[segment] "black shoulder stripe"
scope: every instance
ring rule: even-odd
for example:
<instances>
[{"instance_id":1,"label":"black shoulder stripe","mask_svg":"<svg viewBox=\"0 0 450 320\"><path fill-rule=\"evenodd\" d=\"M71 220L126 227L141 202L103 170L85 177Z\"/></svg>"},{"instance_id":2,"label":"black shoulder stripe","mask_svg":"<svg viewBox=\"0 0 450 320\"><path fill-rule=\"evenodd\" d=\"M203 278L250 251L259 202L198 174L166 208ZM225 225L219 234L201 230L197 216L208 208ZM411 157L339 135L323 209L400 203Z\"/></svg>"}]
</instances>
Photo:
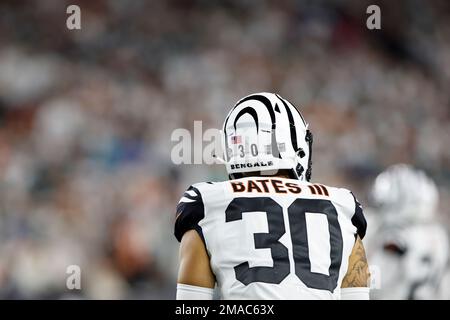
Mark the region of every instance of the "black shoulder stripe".
<instances>
[{"instance_id":1,"label":"black shoulder stripe","mask_svg":"<svg viewBox=\"0 0 450 320\"><path fill-rule=\"evenodd\" d=\"M355 211L351 219L352 223L357 229L357 233L361 239L363 239L366 233L367 226L367 222L364 216L362 207L352 192L351 193L355 202Z\"/></svg>"},{"instance_id":2,"label":"black shoulder stripe","mask_svg":"<svg viewBox=\"0 0 450 320\"><path fill-rule=\"evenodd\" d=\"M193 196L187 193L184 193L183 197L184 197L190 200L197 200L198 195L197 197L197 195Z\"/></svg>"},{"instance_id":3,"label":"black shoulder stripe","mask_svg":"<svg viewBox=\"0 0 450 320\"><path fill-rule=\"evenodd\" d=\"M176 214L174 230L174 234L178 241L181 241L183 234L189 230L193 229L197 231L204 242L204 238L202 230L198 223L205 217L203 200L199 190L194 187L190 187L187 191L194 191L197 195L194 200L193 197L187 194L187 192L182 196L188 200L192 200L194 201L183 201L183 198L178 204L176 210Z\"/></svg>"},{"instance_id":4,"label":"black shoulder stripe","mask_svg":"<svg viewBox=\"0 0 450 320\"><path fill-rule=\"evenodd\" d=\"M190 200L194 200L194 201L198 200L201 196L197 189L193 187L190 187L183 195L182 201L184 197Z\"/></svg>"}]
</instances>

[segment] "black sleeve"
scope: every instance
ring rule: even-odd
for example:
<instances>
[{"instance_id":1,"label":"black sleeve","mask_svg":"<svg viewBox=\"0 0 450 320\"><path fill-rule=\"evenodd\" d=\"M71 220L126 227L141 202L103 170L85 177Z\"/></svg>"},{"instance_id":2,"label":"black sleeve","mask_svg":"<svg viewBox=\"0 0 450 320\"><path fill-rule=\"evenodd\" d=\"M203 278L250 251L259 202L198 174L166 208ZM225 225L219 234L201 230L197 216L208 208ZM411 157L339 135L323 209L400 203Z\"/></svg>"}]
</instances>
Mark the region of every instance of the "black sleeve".
<instances>
[{"instance_id":1,"label":"black sleeve","mask_svg":"<svg viewBox=\"0 0 450 320\"><path fill-rule=\"evenodd\" d=\"M363 210L361 205L356 198L352 192L351 193L355 202L355 211L351 219L352 223L357 229L357 233L361 239L363 239L366 233L367 225L367 223L363 213Z\"/></svg>"},{"instance_id":2,"label":"black sleeve","mask_svg":"<svg viewBox=\"0 0 450 320\"><path fill-rule=\"evenodd\" d=\"M197 224L204 218L204 206L202 198L199 190L191 186L184 194L177 206L176 211L176 217L174 229L174 235L180 243L184 233L192 229L196 230L204 242L204 239L201 227Z\"/></svg>"}]
</instances>

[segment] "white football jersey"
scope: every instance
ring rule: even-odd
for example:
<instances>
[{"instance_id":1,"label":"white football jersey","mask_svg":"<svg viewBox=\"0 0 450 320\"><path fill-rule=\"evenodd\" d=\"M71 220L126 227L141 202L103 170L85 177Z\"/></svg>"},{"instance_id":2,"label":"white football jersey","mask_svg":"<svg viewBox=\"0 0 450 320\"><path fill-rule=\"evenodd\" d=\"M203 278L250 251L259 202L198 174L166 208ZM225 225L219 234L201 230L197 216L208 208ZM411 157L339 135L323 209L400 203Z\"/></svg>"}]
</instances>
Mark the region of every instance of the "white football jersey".
<instances>
[{"instance_id":1,"label":"white football jersey","mask_svg":"<svg viewBox=\"0 0 450 320\"><path fill-rule=\"evenodd\" d=\"M191 229L197 230L203 240L210 258L210 265L216 277L221 299L340 299L340 286L348 267L348 262L357 234L363 239L366 231L366 222L360 205L349 190L283 178L269 177L252 177L215 183L202 183L191 186L185 193L178 204L175 226L175 236L180 242L184 233Z\"/></svg>"},{"instance_id":2,"label":"white football jersey","mask_svg":"<svg viewBox=\"0 0 450 320\"><path fill-rule=\"evenodd\" d=\"M370 236L367 249L371 266L375 267L377 272L372 273L373 288L372 293L372 299L439 299L439 291L448 260L448 239L446 230L440 225L435 223L390 223L389 225L383 224L377 228L376 236Z\"/></svg>"}]
</instances>

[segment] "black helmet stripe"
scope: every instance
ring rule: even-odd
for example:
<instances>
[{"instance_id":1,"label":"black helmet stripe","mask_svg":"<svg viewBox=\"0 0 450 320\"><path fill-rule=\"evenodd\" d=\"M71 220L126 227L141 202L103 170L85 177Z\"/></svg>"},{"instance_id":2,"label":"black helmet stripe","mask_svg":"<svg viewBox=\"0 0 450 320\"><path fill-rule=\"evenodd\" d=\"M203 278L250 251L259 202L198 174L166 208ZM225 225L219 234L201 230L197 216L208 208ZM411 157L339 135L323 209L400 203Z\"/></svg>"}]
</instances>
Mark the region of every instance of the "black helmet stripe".
<instances>
[{"instance_id":1,"label":"black helmet stripe","mask_svg":"<svg viewBox=\"0 0 450 320\"><path fill-rule=\"evenodd\" d=\"M297 110L297 112L302 120L304 125L307 126L307 124L304 118L303 117L302 113L293 105L291 103L291 105L296 112Z\"/></svg>"},{"instance_id":2,"label":"black helmet stripe","mask_svg":"<svg viewBox=\"0 0 450 320\"><path fill-rule=\"evenodd\" d=\"M301 119L304 125L307 126L307 124L301 113L293 104L281 97L277 94L277 97L286 102L297 112Z\"/></svg>"},{"instance_id":3,"label":"black helmet stripe","mask_svg":"<svg viewBox=\"0 0 450 320\"><path fill-rule=\"evenodd\" d=\"M228 161L228 142L226 129L228 123L229 117L234 110L241 104L247 101L256 100L264 104L270 115L272 124L272 155L276 157L281 158L281 156L278 148L278 144L276 140L276 136L275 131L276 128L275 113L272 107L271 101L267 97L258 94L254 94L246 97L238 102L232 110L226 120L224 125L225 145L226 150L225 151L226 156Z\"/></svg>"},{"instance_id":4,"label":"black helmet stripe","mask_svg":"<svg viewBox=\"0 0 450 320\"><path fill-rule=\"evenodd\" d=\"M229 159L228 152L228 144L227 133L226 126L228 122L230 115L231 115L234 108L233 108L231 112L228 115L224 123L224 127L223 127L225 139L224 139L225 144L225 148L224 153L226 161L230 160Z\"/></svg>"},{"instance_id":5,"label":"black helmet stripe","mask_svg":"<svg viewBox=\"0 0 450 320\"><path fill-rule=\"evenodd\" d=\"M290 125L290 133L292 145L294 152L297 152L298 148L297 137L297 133L293 116L291 111L289 107L285 101L277 94L276 95L285 107L288 117Z\"/></svg>"},{"instance_id":6,"label":"black helmet stripe","mask_svg":"<svg viewBox=\"0 0 450 320\"><path fill-rule=\"evenodd\" d=\"M241 104L247 101L252 100L256 100L264 104L268 111L270 115L272 123L272 129L275 129L276 127L275 117L275 113L272 107L271 101L266 97L262 95L254 94L256 95L251 95L245 98L238 102L238 103L235 107L235 108L239 106Z\"/></svg>"},{"instance_id":7,"label":"black helmet stripe","mask_svg":"<svg viewBox=\"0 0 450 320\"><path fill-rule=\"evenodd\" d=\"M240 111L236 117L234 123L234 127L236 131L236 126L237 122L241 116L242 117L245 114L250 114L253 118L256 124L257 132L259 132L259 126L258 117L257 113L255 109L251 107L246 107Z\"/></svg>"}]
</instances>

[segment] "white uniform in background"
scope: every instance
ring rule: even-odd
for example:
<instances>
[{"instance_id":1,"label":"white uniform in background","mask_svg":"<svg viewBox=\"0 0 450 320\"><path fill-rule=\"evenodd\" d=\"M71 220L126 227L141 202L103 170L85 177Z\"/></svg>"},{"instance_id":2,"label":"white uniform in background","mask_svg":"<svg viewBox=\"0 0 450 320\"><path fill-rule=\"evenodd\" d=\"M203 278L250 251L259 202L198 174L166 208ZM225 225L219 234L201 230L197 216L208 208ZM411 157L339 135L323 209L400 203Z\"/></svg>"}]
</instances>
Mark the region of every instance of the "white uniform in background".
<instances>
[{"instance_id":1,"label":"white uniform in background","mask_svg":"<svg viewBox=\"0 0 450 320\"><path fill-rule=\"evenodd\" d=\"M447 230L434 219L438 201L438 192L435 183L422 172L406 165L396 165L389 168L378 176L372 188L372 197L377 208L367 216L372 228L366 239L366 249L372 272L372 284L371 297L375 299L440 299L443 288L441 284L448 260L448 241Z\"/></svg>"},{"instance_id":2,"label":"white uniform in background","mask_svg":"<svg viewBox=\"0 0 450 320\"><path fill-rule=\"evenodd\" d=\"M186 230L195 229L201 235L210 256L210 263L217 280L218 288L222 299L339 299L341 282L347 272L348 262L357 234L363 239L366 229L366 224L361 207L350 191L292 179L264 177L251 177L216 183L203 183L194 185L186 191L177 208L178 215L175 227L175 235L179 241Z\"/></svg>"}]
</instances>

